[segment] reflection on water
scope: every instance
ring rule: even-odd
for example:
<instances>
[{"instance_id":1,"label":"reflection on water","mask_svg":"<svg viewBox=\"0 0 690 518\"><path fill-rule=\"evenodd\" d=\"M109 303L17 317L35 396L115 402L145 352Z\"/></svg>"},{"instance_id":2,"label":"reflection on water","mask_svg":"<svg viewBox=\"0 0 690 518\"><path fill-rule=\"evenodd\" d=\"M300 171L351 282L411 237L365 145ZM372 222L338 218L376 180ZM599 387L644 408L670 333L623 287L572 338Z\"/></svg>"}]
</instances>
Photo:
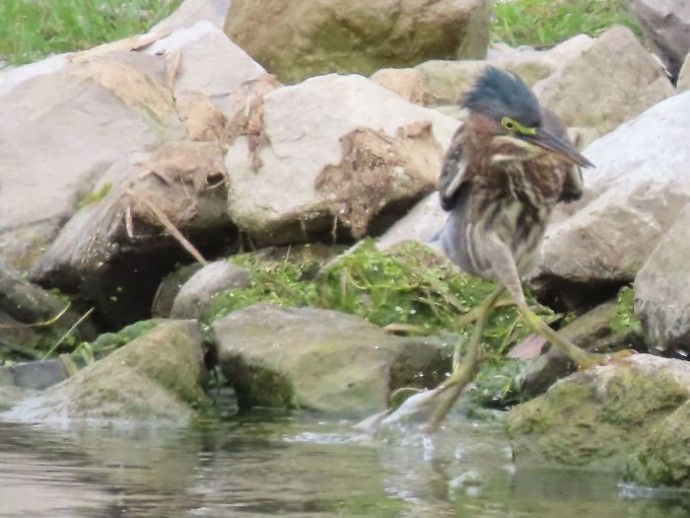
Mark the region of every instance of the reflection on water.
<instances>
[{"instance_id":1,"label":"reflection on water","mask_svg":"<svg viewBox=\"0 0 690 518\"><path fill-rule=\"evenodd\" d=\"M248 420L186 430L135 429L123 430L88 428L57 431L0 422L0 517L144 517L307 516L311 517L362 516L379 517L548 518L593 517L662 518L688 516L690 507L678 500L623 499L611 475L577 471L515 468L506 442L496 425L456 423L429 442L418 436L401 438L393 442L376 441L353 431L347 422L320 422L304 416L265 419L260 422Z\"/></svg>"}]
</instances>

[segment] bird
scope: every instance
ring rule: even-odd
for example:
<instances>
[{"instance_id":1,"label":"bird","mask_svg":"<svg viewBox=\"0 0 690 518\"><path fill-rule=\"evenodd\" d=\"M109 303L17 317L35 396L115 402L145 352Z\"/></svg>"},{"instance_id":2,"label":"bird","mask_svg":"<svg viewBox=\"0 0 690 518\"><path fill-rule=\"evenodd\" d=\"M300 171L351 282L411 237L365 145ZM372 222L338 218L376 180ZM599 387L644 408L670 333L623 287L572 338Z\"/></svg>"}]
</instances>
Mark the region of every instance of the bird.
<instances>
[{"instance_id":1,"label":"bird","mask_svg":"<svg viewBox=\"0 0 690 518\"><path fill-rule=\"evenodd\" d=\"M460 343L456 346L451 374L424 401L428 403L445 394L432 416L429 426L433 429L438 427L463 389L473 379L481 352L481 337L492 308L506 291L511 297L526 325L583 368L607 362L610 357L585 351L554 331L528 307L520 280L534 266L550 215L558 202L572 202L583 195L582 168L594 167L591 161L580 153L567 136L566 128L556 115L541 106L534 93L518 75L488 66L461 102L465 120L453 137L443 160L438 187L441 206L449 214L439 237L441 248L453 263L469 274L496 281L498 287L469 315L475 324L462 365L460 361Z\"/></svg>"}]
</instances>

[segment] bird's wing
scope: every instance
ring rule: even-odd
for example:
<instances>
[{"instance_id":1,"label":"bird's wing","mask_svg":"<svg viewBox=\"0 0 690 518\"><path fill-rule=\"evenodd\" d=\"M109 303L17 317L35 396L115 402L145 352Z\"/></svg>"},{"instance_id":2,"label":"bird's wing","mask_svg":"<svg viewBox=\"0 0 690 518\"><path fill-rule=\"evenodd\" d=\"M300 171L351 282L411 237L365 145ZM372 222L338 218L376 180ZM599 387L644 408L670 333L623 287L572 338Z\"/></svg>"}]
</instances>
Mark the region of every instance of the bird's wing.
<instances>
[{"instance_id":1,"label":"bird's wing","mask_svg":"<svg viewBox=\"0 0 690 518\"><path fill-rule=\"evenodd\" d=\"M464 134L463 125L457 131L453 138L444 158L441 170L438 189L440 194L441 205L444 210L449 211L453 208L461 187L464 184L468 181L466 157L463 154Z\"/></svg>"}]
</instances>

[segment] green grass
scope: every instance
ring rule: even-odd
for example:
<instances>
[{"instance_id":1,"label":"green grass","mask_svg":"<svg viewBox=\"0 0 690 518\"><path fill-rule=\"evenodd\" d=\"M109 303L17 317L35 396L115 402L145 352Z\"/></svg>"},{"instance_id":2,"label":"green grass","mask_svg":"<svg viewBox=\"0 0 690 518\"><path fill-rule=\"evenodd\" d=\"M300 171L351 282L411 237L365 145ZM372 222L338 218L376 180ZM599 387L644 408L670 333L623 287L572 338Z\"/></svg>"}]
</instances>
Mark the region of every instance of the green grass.
<instances>
[{"instance_id":1,"label":"green grass","mask_svg":"<svg viewBox=\"0 0 690 518\"><path fill-rule=\"evenodd\" d=\"M642 31L627 6L627 0L513 0L508 2L496 2L494 8L494 20L492 28L493 40L504 42L512 46L527 45L539 47L550 46L582 33L595 37L613 25L617 24L629 26L638 36L642 36Z\"/></svg>"},{"instance_id":2,"label":"green grass","mask_svg":"<svg viewBox=\"0 0 690 518\"><path fill-rule=\"evenodd\" d=\"M115 40L146 31L158 21L168 15L180 4L182 0L0 0L0 59L13 64L21 64L37 60L50 54L87 49L101 43Z\"/></svg>"}]
</instances>

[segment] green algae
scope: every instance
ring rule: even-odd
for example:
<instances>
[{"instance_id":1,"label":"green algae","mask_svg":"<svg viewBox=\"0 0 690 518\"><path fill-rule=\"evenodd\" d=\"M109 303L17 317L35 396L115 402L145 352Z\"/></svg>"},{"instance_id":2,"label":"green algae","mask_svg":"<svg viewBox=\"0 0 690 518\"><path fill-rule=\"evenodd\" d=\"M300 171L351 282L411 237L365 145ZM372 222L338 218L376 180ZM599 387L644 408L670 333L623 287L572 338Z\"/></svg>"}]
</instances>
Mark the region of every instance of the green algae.
<instances>
[{"instance_id":1,"label":"green algae","mask_svg":"<svg viewBox=\"0 0 690 518\"><path fill-rule=\"evenodd\" d=\"M378 326L390 326L393 331L412 331L418 334L431 335L444 331L458 333L461 337L467 337L470 330L459 327L458 318L476 306L494 290L496 284L460 272L429 248L418 243L409 242L384 252L377 249L373 241L364 241L358 246L322 267L323 257L304 258L300 260L268 259L258 252L233 256L231 260L250 271L250 287L233 289L218 294L203 315L204 322L209 323L239 309L258 303L276 304L285 307L312 307L342 311L359 316ZM502 357L509 347L529 334L513 307L504 306L494 310L484 336L486 360L492 361ZM549 322L557 316L546 308L539 307L538 313Z\"/></svg>"},{"instance_id":2,"label":"green algae","mask_svg":"<svg viewBox=\"0 0 690 518\"><path fill-rule=\"evenodd\" d=\"M554 385L547 393L513 409L507 418L506 429L512 441L516 455L541 462L548 461L577 466L592 466L602 469L618 469L629 452L639 446L659 419L671 412L687 398L687 391L669 375L661 372L652 377L630 368L622 369L604 381L590 379L594 375L585 373Z\"/></svg>"},{"instance_id":3,"label":"green algae","mask_svg":"<svg viewBox=\"0 0 690 518\"><path fill-rule=\"evenodd\" d=\"M643 331L641 321L635 314L634 307L635 294L632 286L627 286L620 289L616 298L617 308L615 313L610 322L611 329L618 335L624 335L629 333L633 333L637 335L642 335Z\"/></svg>"},{"instance_id":4,"label":"green algae","mask_svg":"<svg viewBox=\"0 0 690 518\"><path fill-rule=\"evenodd\" d=\"M105 198L112 188L113 184L108 182L103 184L98 190L92 191L87 194L82 198L78 202L75 207L77 211L96 203L100 201Z\"/></svg>"}]
</instances>

